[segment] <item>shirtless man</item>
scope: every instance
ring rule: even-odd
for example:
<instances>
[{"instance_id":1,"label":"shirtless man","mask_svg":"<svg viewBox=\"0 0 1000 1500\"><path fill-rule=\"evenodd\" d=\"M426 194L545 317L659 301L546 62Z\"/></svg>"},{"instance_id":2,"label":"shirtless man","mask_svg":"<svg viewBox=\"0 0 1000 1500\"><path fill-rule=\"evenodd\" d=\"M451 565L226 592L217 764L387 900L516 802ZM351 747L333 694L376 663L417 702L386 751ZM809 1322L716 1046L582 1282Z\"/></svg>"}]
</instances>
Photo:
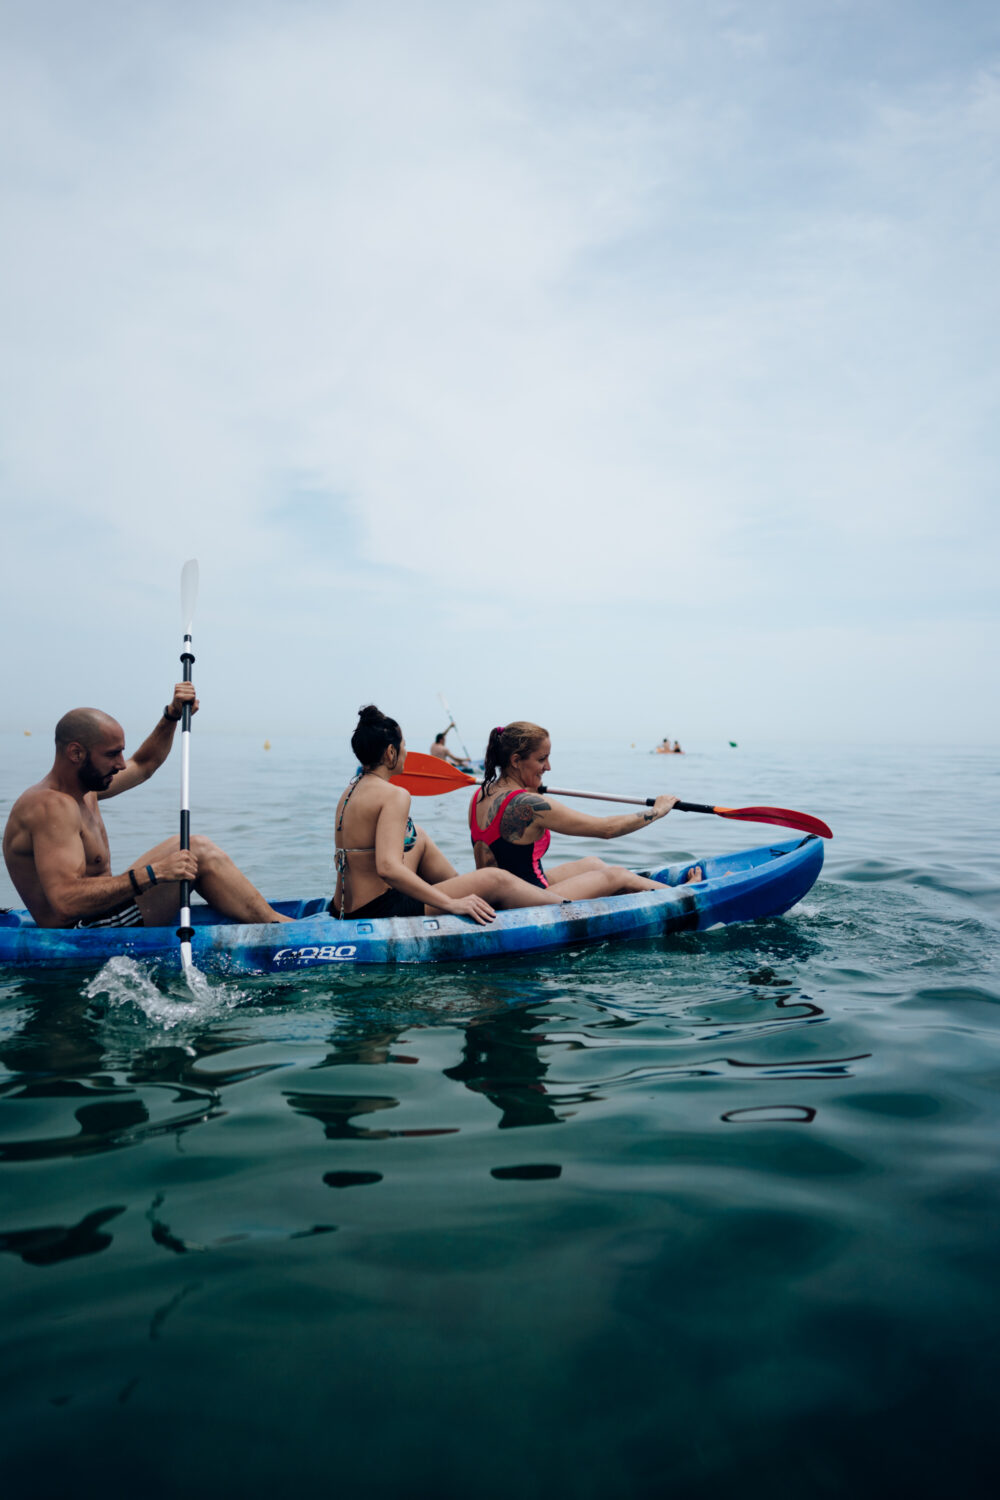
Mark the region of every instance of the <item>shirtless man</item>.
<instances>
[{"instance_id":1,"label":"shirtless man","mask_svg":"<svg viewBox=\"0 0 1000 1500\"><path fill-rule=\"evenodd\" d=\"M39 927L97 927L164 926L177 921L180 902L179 882L186 879L215 908L241 924L289 921L274 910L220 848L200 835L192 837L190 851L181 851L178 836L165 840L138 858L122 875L112 875L108 835L97 803L147 781L167 757L186 702L195 713L199 705L191 683L179 683L157 726L127 762L124 757L124 731L108 714L89 708L71 710L57 724L55 761L47 777L18 797L8 817L2 846L10 879Z\"/></svg>"},{"instance_id":2,"label":"shirtless man","mask_svg":"<svg viewBox=\"0 0 1000 1500\"><path fill-rule=\"evenodd\" d=\"M434 756L451 762L463 768L469 765L468 760L453 754L446 746L446 737L452 727L455 727L453 723L447 727L445 731L436 735L434 743L430 746L430 754Z\"/></svg>"}]
</instances>

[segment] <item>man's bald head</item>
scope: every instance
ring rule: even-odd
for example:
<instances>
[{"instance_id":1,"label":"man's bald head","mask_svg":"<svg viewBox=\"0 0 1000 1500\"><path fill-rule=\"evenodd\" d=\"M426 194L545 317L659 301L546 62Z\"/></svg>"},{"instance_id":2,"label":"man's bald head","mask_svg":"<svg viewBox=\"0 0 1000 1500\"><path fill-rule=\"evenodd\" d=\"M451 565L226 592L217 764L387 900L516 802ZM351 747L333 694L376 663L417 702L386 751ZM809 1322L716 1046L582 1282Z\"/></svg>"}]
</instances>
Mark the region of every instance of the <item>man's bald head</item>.
<instances>
[{"instance_id":1,"label":"man's bald head","mask_svg":"<svg viewBox=\"0 0 1000 1500\"><path fill-rule=\"evenodd\" d=\"M65 749L70 743L78 743L88 751L102 740L114 735L121 737L121 728L111 716L99 710L84 707L71 710L58 721L55 731L55 741L57 750Z\"/></svg>"}]
</instances>

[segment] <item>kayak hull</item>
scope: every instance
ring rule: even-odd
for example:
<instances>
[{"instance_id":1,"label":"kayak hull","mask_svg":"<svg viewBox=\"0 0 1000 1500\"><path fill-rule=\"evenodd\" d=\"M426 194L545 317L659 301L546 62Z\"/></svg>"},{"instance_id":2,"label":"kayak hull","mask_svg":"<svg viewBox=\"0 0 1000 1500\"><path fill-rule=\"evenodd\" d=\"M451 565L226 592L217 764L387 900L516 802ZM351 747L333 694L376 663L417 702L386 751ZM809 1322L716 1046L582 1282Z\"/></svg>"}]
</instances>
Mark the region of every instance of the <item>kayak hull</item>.
<instances>
[{"instance_id":1,"label":"kayak hull","mask_svg":"<svg viewBox=\"0 0 1000 1500\"><path fill-rule=\"evenodd\" d=\"M809 836L697 861L706 878L684 884L690 861L650 872L668 883L662 891L498 912L495 922L483 927L470 920L447 915L343 922L326 913L326 897L273 902L274 908L295 918L293 923L244 925L228 922L206 905L192 907L192 959L205 973L264 974L363 964L408 964L474 960L545 952L586 943L656 937L780 915L800 901L817 879L823 864L822 840ZM173 927L83 930L37 928L26 912L0 912L0 965L30 968L62 968L100 964L118 954L177 968L181 960Z\"/></svg>"}]
</instances>

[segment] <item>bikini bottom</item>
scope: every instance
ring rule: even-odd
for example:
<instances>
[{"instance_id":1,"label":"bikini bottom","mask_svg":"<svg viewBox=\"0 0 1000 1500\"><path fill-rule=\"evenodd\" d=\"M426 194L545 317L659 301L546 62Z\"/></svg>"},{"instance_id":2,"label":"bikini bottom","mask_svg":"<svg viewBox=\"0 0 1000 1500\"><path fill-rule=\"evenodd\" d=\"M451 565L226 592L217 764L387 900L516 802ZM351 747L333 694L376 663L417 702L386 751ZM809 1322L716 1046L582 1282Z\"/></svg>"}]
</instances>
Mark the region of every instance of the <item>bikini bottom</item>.
<instances>
[{"instance_id":1,"label":"bikini bottom","mask_svg":"<svg viewBox=\"0 0 1000 1500\"><path fill-rule=\"evenodd\" d=\"M425 911L423 902L390 887L378 897L361 907L345 913L345 920L365 920L383 918L423 916ZM338 915L333 909L328 908L331 915Z\"/></svg>"}]
</instances>

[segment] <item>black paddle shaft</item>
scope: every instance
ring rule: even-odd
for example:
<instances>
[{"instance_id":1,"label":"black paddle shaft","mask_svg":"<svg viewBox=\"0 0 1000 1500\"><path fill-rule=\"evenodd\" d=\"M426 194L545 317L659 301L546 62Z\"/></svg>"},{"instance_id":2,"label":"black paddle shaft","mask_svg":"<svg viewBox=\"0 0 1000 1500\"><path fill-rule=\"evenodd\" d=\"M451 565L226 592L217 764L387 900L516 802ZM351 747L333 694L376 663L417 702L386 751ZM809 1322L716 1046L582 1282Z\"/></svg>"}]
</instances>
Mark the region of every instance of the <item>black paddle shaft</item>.
<instances>
[{"instance_id":1,"label":"black paddle shaft","mask_svg":"<svg viewBox=\"0 0 1000 1500\"><path fill-rule=\"evenodd\" d=\"M678 800L674 805L674 810L687 811L699 813L713 814L716 812L716 808L712 806L682 801ZM654 806L656 798L648 798L644 800L646 806Z\"/></svg>"}]
</instances>

